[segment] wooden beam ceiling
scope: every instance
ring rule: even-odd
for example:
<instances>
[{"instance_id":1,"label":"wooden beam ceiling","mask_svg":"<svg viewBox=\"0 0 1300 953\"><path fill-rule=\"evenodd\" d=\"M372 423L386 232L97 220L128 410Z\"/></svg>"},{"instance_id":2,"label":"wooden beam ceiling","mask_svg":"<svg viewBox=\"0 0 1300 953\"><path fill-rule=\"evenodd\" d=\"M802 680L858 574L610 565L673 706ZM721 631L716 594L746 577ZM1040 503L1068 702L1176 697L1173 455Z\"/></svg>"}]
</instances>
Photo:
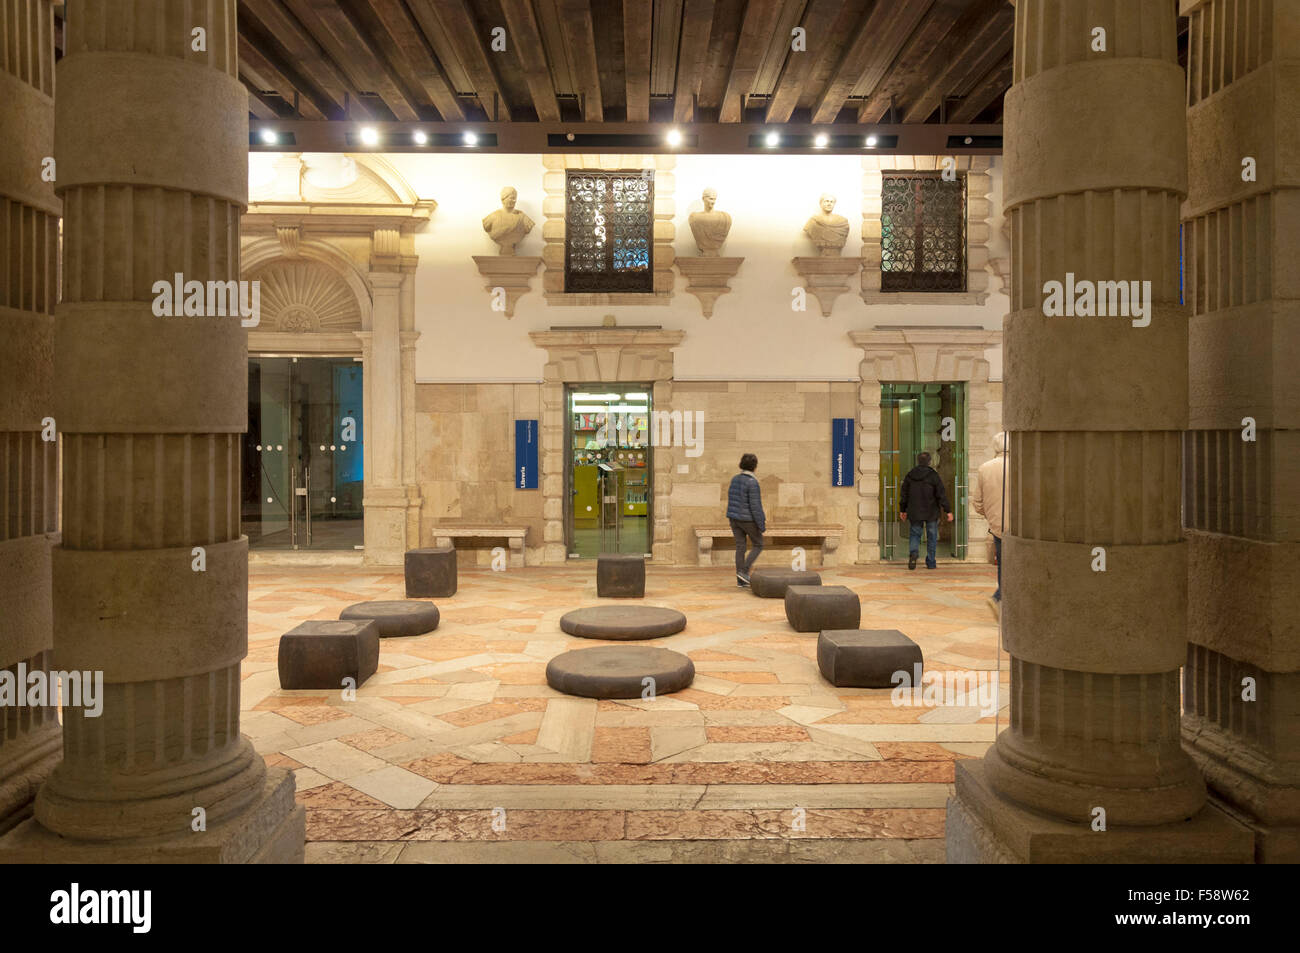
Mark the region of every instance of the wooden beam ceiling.
<instances>
[{"instance_id":1,"label":"wooden beam ceiling","mask_svg":"<svg viewBox=\"0 0 1300 953\"><path fill-rule=\"evenodd\" d=\"M783 123L789 120L800 99L816 65L835 49L833 25L845 6L840 0L812 0L805 9L800 25L805 31L803 50L790 52L774 93L768 102L765 118L767 123Z\"/></svg>"},{"instance_id":2,"label":"wooden beam ceiling","mask_svg":"<svg viewBox=\"0 0 1300 953\"><path fill-rule=\"evenodd\" d=\"M752 90L759 66L770 42L769 29L778 12L782 0L750 0L745 9L744 18L726 86L720 106L719 122L739 122L743 117L745 96Z\"/></svg>"},{"instance_id":3,"label":"wooden beam ceiling","mask_svg":"<svg viewBox=\"0 0 1300 953\"><path fill-rule=\"evenodd\" d=\"M590 0L560 0L560 15L566 41L574 67L575 77L582 90L581 98L584 122L599 122L603 120L602 92L598 68Z\"/></svg>"},{"instance_id":4,"label":"wooden beam ceiling","mask_svg":"<svg viewBox=\"0 0 1300 953\"><path fill-rule=\"evenodd\" d=\"M254 115L309 120L363 119L415 122L709 122L742 123L762 115L767 123L879 123L893 105L904 123L937 122L940 105L992 119L1007 87L1000 65L1010 51L1013 10L1008 0L239 0L241 76L255 98ZM804 29L804 48L792 49L792 27Z\"/></svg>"},{"instance_id":5,"label":"wooden beam ceiling","mask_svg":"<svg viewBox=\"0 0 1300 953\"><path fill-rule=\"evenodd\" d=\"M626 96L626 119L630 122L649 122L652 40L652 0L623 0L623 18Z\"/></svg>"},{"instance_id":6,"label":"wooden beam ceiling","mask_svg":"<svg viewBox=\"0 0 1300 953\"><path fill-rule=\"evenodd\" d=\"M712 28L714 0L684 0L674 96L673 121L679 123L687 122L693 119Z\"/></svg>"},{"instance_id":7,"label":"wooden beam ceiling","mask_svg":"<svg viewBox=\"0 0 1300 953\"><path fill-rule=\"evenodd\" d=\"M428 34L442 32L474 86L474 92L487 118L502 121L511 121L511 107L493 67L490 49L491 33L482 33L466 0L405 0L422 28Z\"/></svg>"}]
</instances>

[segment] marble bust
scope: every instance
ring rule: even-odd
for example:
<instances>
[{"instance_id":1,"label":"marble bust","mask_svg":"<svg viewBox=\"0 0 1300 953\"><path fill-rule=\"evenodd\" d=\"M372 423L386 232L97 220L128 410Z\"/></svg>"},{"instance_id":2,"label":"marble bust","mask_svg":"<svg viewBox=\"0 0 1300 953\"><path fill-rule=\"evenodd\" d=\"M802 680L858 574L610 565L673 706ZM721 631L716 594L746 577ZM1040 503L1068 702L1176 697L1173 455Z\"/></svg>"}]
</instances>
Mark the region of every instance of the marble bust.
<instances>
[{"instance_id":1,"label":"marble bust","mask_svg":"<svg viewBox=\"0 0 1300 953\"><path fill-rule=\"evenodd\" d=\"M710 187L705 189L702 195L704 211L691 213L688 218L688 222L701 255L707 257L717 257L720 249L727 237L732 223L731 216L727 213L714 208L717 198L717 191Z\"/></svg>"},{"instance_id":2,"label":"marble bust","mask_svg":"<svg viewBox=\"0 0 1300 953\"><path fill-rule=\"evenodd\" d=\"M833 195L823 194L820 198L821 212L809 218L803 230L817 248L819 255L829 257L839 257L846 243L849 230L849 221L842 216L832 213L837 199Z\"/></svg>"},{"instance_id":3,"label":"marble bust","mask_svg":"<svg viewBox=\"0 0 1300 953\"><path fill-rule=\"evenodd\" d=\"M534 222L523 213L515 208L517 200L517 190L512 187L505 187L501 193L502 208L494 211L482 220L483 229L499 247L499 255L512 257L515 253L515 246L534 228Z\"/></svg>"}]
</instances>

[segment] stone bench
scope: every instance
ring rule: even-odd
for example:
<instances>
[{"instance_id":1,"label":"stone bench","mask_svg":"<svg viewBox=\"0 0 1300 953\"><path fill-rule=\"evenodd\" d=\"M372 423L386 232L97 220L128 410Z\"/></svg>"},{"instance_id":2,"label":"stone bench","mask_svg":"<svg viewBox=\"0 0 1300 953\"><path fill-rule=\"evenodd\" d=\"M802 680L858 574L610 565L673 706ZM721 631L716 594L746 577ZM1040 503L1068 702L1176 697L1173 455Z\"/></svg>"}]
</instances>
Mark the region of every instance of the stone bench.
<instances>
[{"instance_id":1,"label":"stone bench","mask_svg":"<svg viewBox=\"0 0 1300 953\"><path fill-rule=\"evenodd\" d=\"M794 545L806 542L821 546L823 566L835 566L836 554L845 529L841 524L769 524L763 535L765 547L781 539ZM697 541L698 565L702 567L711 566L715 540L720 538L728 540L728 548L734 549L734 534L729 524L713 524L693 527Z\"/></svg>"},{"instance_id":2,"label":"stone bench","mask_svg":"<svg viewBox=\"0 0 1300 953\"><path fill-rule=\"evenodd\" d=\"M408 599L417 598L448 597L455 595L458 585L456 549L452 546L414 549L405 553L404 567L405 579L405 593Z\"/></svg>"},{"instance_id":3,"label":"stone bench","mask_svg":"<svg viewBox=\"0 0 1300 953\"><path fill-rule=\"evenodd\" d=\"M415 600L391 600L358 603L347 607L340 612L339 619L347 621L359 621L372 620L376 626L380 638L405 637L423 634L436 629L440 620L439 610L433 603Z\"/></svg>"},{"instance_id":4,"label":"stone bench","mask_svg":"<svg viewBox=\"0 0 1300 953\"><path fill-rule=\"evenodd\" d=\"M484 524L451 524L445 523L434 525L431 529L436 547L454 547L457 539L504 539L508 547L508 564L510 568L522 568L524 564L524 548L528 527L521 525Z\"/></svg>"},{"instance_id":5,"label":"stone bench","mask_svg":"<svg viewBox=\"0 0 1300 953\"><path fill-rule=\"evenodd\" d=\"M855 629L859 626L861 618L860 600L856 593L844 586L805 586L793 585L787 587L785 594L785 608L787 619L796 632L818 632L830 629Z\"/></svg>"},{"instance_id":6,"label":"stone bench","mask_svg":"<svg viewBox=\"0 0 1300 953\"><path fill-rule=\"evenodd\" d=\"M750 574L750 587L753 595L765 598L783 598L788 587L792 585L820 586L822 582L820 575L814 572L767 568L753 568Z\"/></svg>"},{"instance_id":7,"label":"stone bench","mask_svg":"<svg viewBox=\"0 0 1300 953\"><path fill-rule=\"evenodd\" d=\"M597 597L645 597L645 560L643 555L623 554L599 554L597 561Z\"/></svg>"},{"instance_id":8,"label":"stone bench","mask_svg":"<svg viewBox=\"0 0 1300 953\"><path fill-rule=\"evenodd\" d=\"M605 646L567 651L551 659L545 673L548 686L563 694L600 699L624 699L653 698L682 690L692 683L695 672L694 664L687 655L661 648L642 646Z\"/></svg>"},{"instance_id":9,"label":"stone bench","mask_svg":"<svg viewBox=\"0 0 1300 953\"><path fill-rule=\"evenodd\" d=\"M893 688L897 683L894 679L895 672L907 673L907 686L920 687L917 675L923 663L921 648L898 630L831 629L822 631L818 639L817 654L818 667L823 677L836 687Z\"/></svg>"},{"instance_id":10,"label":"stone bench","mask_svg":"<svg viewBox=\"0 0 1300 953\"><path fill-rule=\"evenodd\" d=\"M278 649L278 671L281 688L287 690L340 690L346 687L360 687L377 669L379 658L379 629L373 621L365 620L348 621L310 620L298 625L280 638ZM353 686L345 686L344 681L347 677L354 680Z\"/></svg>"}]
</instances>

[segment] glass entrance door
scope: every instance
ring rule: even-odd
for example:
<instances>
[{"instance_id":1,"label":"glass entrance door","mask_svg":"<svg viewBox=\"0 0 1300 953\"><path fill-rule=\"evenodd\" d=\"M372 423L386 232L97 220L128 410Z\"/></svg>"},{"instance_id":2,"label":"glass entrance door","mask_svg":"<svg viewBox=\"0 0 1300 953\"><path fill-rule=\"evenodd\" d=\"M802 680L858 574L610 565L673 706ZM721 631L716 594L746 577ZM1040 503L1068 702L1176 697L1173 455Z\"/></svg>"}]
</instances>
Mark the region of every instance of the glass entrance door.
<instances>
[{"instance_id":1,"label":"glass entrance door","mask_svg":"<svg viewBox=\"0 0 1300 953\"><path fill-rule=\"evenodd\" d=\"M621 384L568 387L566 397L568 416L566 481L569 504L565 515L569 558L592 558L604 553L651 554L653 452L650 426L653 417L650 386Z\"/></svg>"},{"instance_id":2,"label":"glass entrance door","mask_svg":"<svg viewBox=\"0 0 1300 953\"><path fill-rule=\"evenodd\" d=\"M967 397L965 383L952 383L884 383L881 392L880 508L878 517L880 557L887 560L905 560L908 555L909 524L899 519L899 502L902 480L916 464L916 455L923 451L931 453L931 466L939 473L954 511L954 521L939 520L938 554L948 558L966 559L967 541Z\"/></svg>"},{"instance_id":3,"label":"glass entrance door","mask_svg":"<svg viewBox=\"0 0 1300 953\"><path fill-rule=\"evenodd\" d=\"M314 357L253 357L249 359L248 422L243 455L242 526L252 548L288 550L350 550L362 548L363 444L362 421L362 364L352 358Z\"/></svg>"}]
</instances>

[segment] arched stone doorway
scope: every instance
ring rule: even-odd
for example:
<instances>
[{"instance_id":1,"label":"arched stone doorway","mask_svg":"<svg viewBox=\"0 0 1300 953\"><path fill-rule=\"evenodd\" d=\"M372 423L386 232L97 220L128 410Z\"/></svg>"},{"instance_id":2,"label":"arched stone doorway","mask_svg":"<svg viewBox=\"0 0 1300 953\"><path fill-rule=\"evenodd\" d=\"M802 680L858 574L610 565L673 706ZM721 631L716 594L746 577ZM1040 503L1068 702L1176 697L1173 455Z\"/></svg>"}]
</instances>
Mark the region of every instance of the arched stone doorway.
<instances>
[{"instance_id":1,"label":"arched stone doorway","mask_svg":"<svg viewBox=\"0 0 1300 953\"><path fill-rule=\"evenodd\" d=\"M361 552L367 565L398 565L405 551L417 545L421 503L415 469L414 387L415 383L414 275L413 233L427 222L436 203L419 199L382 158L374 156L320 156L290 154L274 156L253 177L250 207L243 219L242 276L261 283L262 320L247 332L250 360L316 361L314 372L354 377L344 365L350 361L361 365L360 423L363 544L344 534L325 535L323 556L305 556L300 541L294 559L347 560L349 553ZM333 481L325 491L318 481L315 492L304 478L289 489L292 521L299 517L299 495L307 495L303 517L309 518L315 493L322 493L321 506L337 507L341 500L336 488L346 441L313 439L309 452L320 452ZM321 549L319 534L307 529L301 534L291 521L293 539L309 538L311 549ZM341 434L348 416L334 406L335 425ZM357 480L347 479L347 493L359 488ZM335 514L347 520L350 510Z\"/></svg>"}]
</instances>

